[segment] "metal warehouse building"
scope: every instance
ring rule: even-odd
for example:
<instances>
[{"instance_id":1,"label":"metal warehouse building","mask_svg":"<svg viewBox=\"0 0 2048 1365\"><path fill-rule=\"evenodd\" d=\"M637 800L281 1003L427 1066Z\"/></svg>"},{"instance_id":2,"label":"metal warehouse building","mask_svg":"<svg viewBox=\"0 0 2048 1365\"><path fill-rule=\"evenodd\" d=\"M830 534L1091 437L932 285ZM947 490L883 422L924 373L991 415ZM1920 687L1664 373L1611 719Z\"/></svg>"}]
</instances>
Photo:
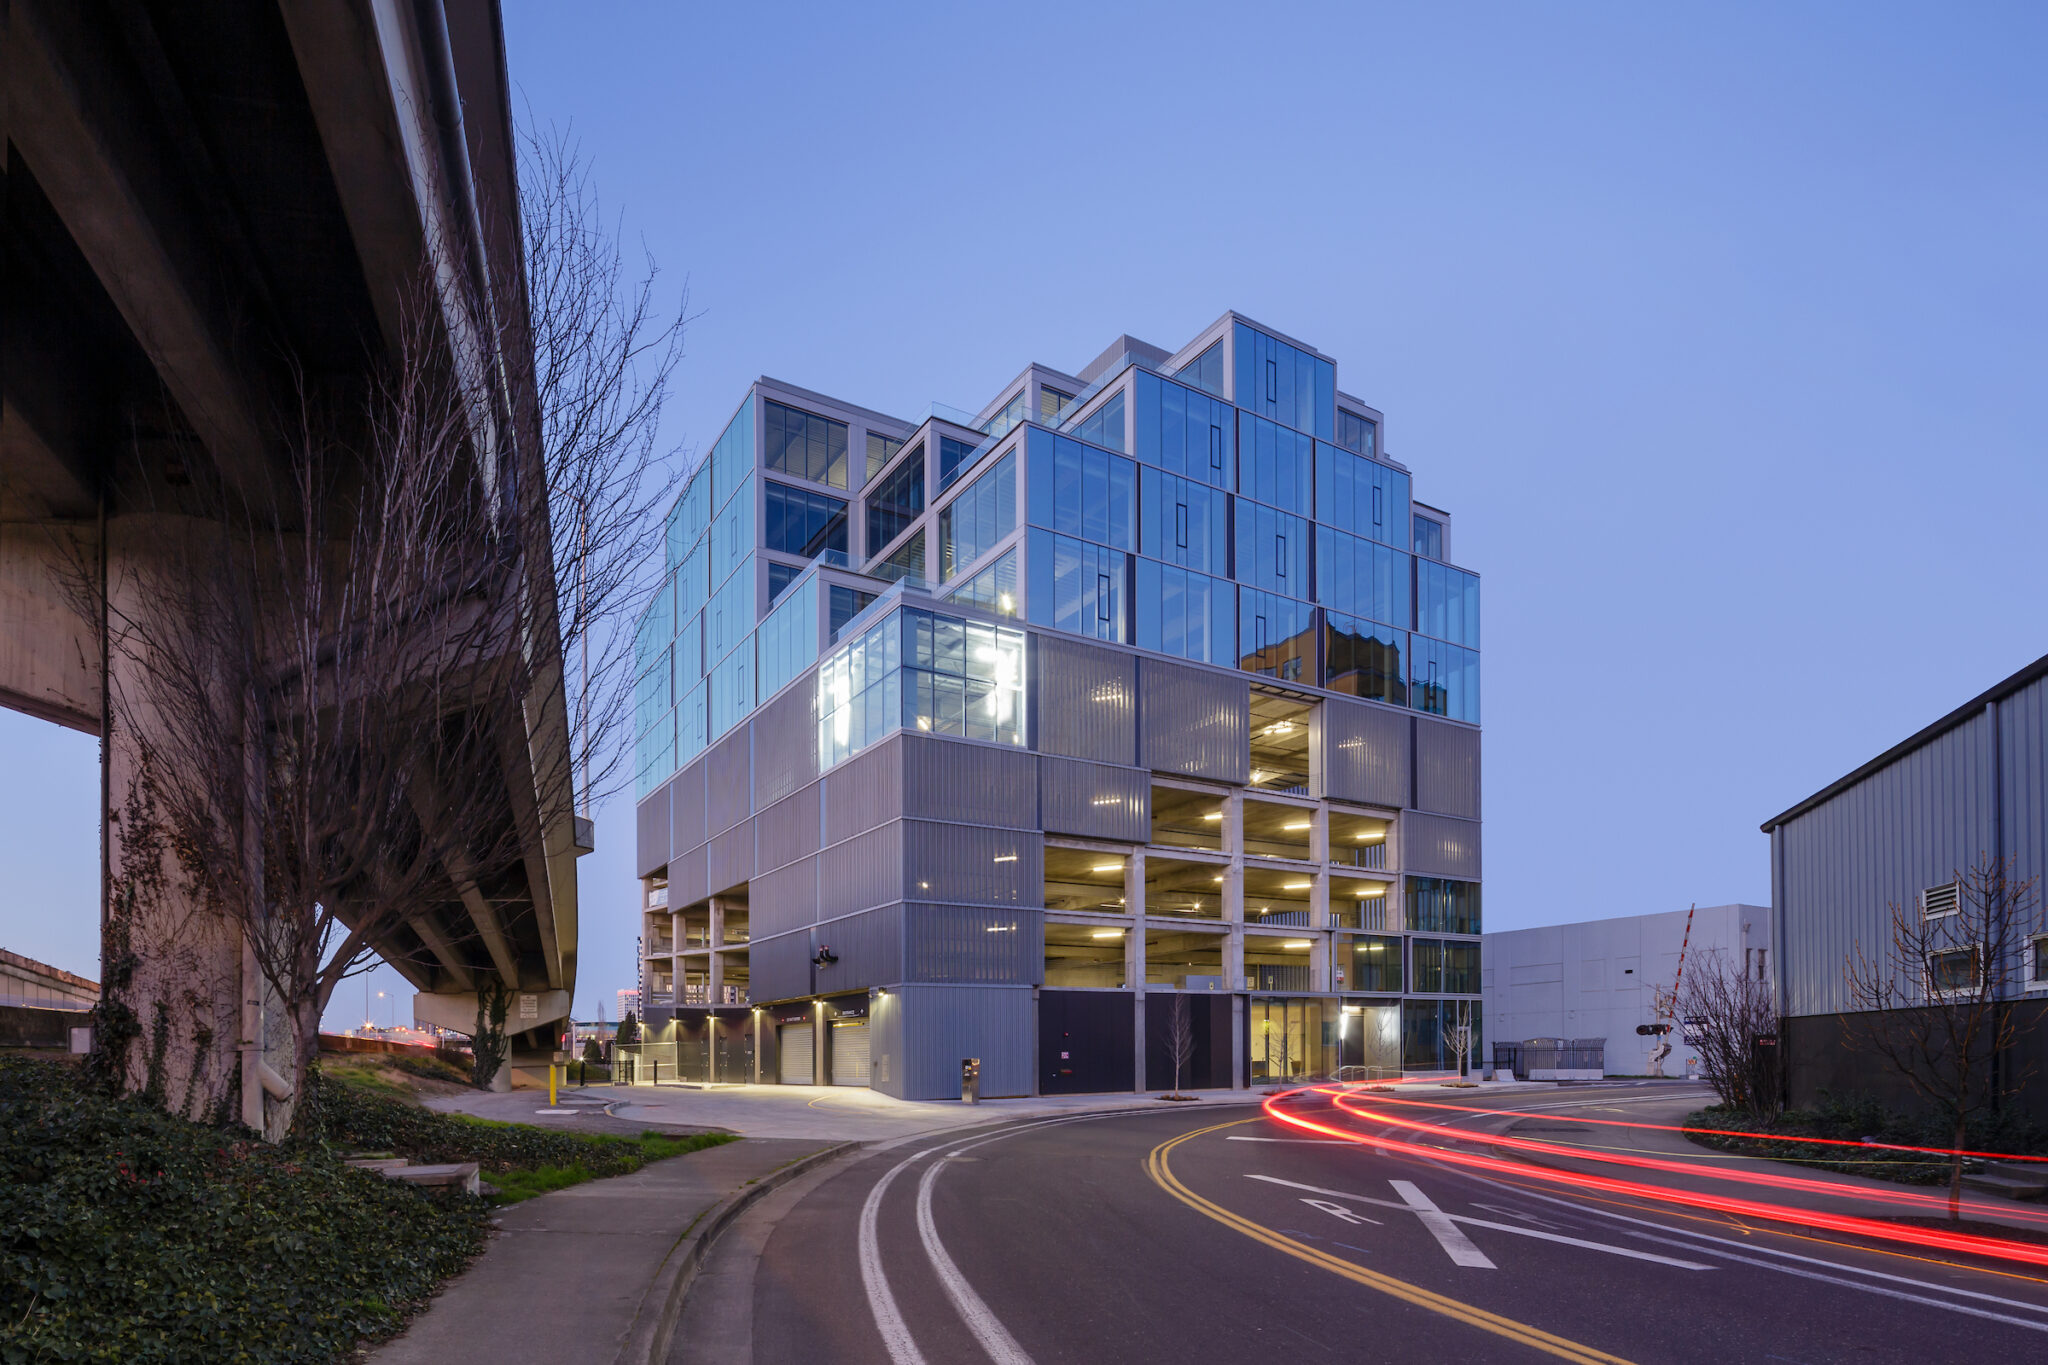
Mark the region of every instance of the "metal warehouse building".
<instances>
[{"instance_id":1,"label":"metal warehouse building","mask_svg":"<svg viewBox=\"0 0 2048 1365\"><path fill-rule=\"evenodd\" d=\"M2048 871L2048 659L2044 657L1761 826L1770 837L1780 996L1792 1103L1808 1106L1823 1093L1869 1093L1902 1105L1907 1097L1883 1067L1845 1047L1842 1018L1852 1005L1844 970L1852 950L1877 951L1889 937L1892 904L1920 907L1931 890L1937 902L1959 873L1988 860L2010 859L2017 878L2038 878ZM2022 960L2005 964L2013 1006L2037 1019L2048 1007L2048 934L2033 934L2016 946ZM2021 1035L2017 1056L2000 1060L2005 1067L2032 1067L2035 1078L2021 1100L2027 1110L2048 1118L2048 1020Z\"/></svg>"}]
</instances>

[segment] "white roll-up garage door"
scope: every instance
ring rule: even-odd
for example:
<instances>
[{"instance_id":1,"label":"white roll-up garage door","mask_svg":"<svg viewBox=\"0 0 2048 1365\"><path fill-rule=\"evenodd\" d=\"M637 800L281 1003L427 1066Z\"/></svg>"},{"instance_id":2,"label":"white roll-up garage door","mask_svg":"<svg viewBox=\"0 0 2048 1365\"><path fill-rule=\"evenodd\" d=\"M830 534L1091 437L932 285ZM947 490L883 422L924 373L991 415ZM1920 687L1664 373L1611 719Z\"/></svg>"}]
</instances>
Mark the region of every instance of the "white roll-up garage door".
<instances>
[{"instance_id":1,"label":"white roll-up garage door","mask_svg":"<svg viewBox=\"0 0 2048 1365\"><path fill-rule=\"evenodd\" d=\"M835 1085L868 1087L870 1080L869 1030L865 1021L835 1021L832 1025L831 1081Z\"/></svg>"},{"instance_id":2,"label":"white roll-up garage door","mask_svg":"<svg viewBox=\"0 0 2048 1365\"><path fill-rule=\"evenodd\" d=\"M778 1030L778 1078L782 1084L815 1084L814 1050L814 1026L807 1023L799 1025L781 1025Z\"/></svg>"}]
</instances>

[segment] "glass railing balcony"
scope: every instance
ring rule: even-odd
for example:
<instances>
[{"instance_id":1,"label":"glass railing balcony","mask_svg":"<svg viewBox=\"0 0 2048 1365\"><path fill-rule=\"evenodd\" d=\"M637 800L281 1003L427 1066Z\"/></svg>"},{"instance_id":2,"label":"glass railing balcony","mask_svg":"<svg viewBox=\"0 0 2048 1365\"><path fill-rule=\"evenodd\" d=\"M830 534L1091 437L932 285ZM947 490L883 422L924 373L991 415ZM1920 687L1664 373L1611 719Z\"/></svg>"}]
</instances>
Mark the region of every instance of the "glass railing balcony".
<instances>
[{"instance_id":1,"label":"glass railing balcony","mask_svg":"<svg viewBox=\"0 0 2048 1365\"><path fill-rule=\"evenodd\" d=\"M1330 862L1335 865L1371 870L1385 870L1388 865L1386 843L1382 841L1345 848L1333 848Z\"/></svg>"}]
</instances>

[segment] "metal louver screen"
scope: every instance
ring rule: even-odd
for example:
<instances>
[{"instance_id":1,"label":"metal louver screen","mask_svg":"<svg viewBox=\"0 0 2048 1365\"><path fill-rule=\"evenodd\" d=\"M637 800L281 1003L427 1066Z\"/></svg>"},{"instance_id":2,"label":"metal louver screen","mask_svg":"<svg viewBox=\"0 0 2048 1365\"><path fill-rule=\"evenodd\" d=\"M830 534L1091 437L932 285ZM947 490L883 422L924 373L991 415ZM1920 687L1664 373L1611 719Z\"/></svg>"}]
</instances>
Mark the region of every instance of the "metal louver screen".
<instances>
[{"instance_id":1,"label":"metal louver screen","mask_svg":"<svg viewBox=\"0 0 2048 1365\"><path fill-rule=\"evenodd\" d=\"M832 1025L832 1084L840 1086L867 1086L870 1082L870 1061L869 1028L865 1022L839 1021Z\"/></svg>"},{"instance_id":2,"label":"metal louver screen","mask_svg":"<svg viewBox=\"0 0 2048 1365\"><path fill-rule=\"evenodd\" d=\"M781 1083L808 1085L815 1083L813 1024L779 1026L778 1035L778 1075Z\"/></svg>"},{"instance_id":3,"label":"metal louver screen","mask_svg":"<svg viewBox=\"0 0 2048 1365\"><path fill-rule=\"evenodd\" d=\"M1921 894L1923 917L1932 918L1956 913L1959 909L1958 898L1958 883L1951 883L1926 889Z\"/></svg>"}]
</instances>

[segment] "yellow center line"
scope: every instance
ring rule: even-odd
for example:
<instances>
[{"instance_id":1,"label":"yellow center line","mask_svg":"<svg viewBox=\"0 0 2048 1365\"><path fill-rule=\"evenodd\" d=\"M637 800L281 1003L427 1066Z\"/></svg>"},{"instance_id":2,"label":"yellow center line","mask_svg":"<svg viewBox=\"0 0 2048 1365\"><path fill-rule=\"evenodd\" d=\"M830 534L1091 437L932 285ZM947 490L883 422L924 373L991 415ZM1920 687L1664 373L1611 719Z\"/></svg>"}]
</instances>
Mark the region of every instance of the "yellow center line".
<instances>
[{"instance_id":1,"label":"yellow center line","mask_svg":"<svg viewBox=\"0 0 2048 1365\"><path fill-rule=\"evenodd\" d=\"M1559 1358L1587 1365L1628 1365L1626 1360L1364 1267L1316 1249L1223 1208L1190 1190L1171 1172L1169 1154L1183 1142L1230 1127L1264 1121L1256 1118L1226 1122L1190 1132L1156 1146L1147 1157L1146 1170L1155 1183L1186 1205L1260 1243L1360 1285Z\"/></svg>"}]
</instances>

